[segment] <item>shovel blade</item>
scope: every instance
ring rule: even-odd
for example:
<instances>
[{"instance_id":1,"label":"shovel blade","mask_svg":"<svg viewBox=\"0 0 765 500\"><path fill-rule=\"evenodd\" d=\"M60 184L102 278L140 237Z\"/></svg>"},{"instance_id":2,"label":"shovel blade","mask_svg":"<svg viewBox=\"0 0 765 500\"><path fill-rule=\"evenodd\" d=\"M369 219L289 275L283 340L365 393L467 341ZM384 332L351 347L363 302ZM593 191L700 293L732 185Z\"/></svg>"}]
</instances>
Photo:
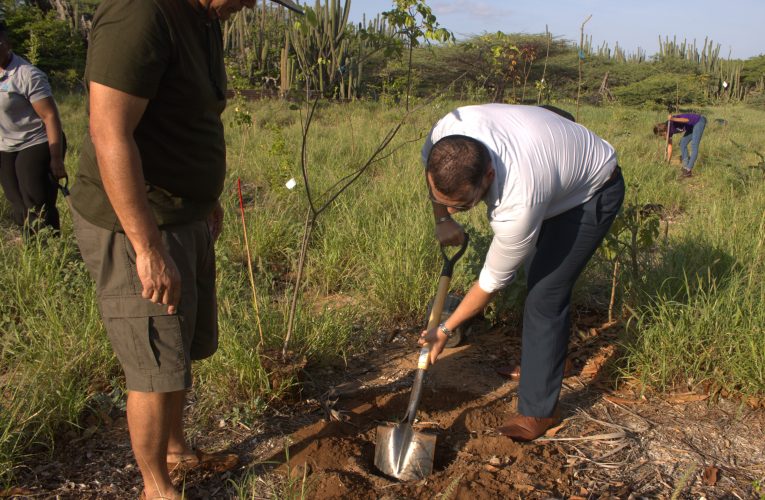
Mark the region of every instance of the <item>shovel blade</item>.
<instances>
[{"instance_id":1,"label":"shovel blade","mask_svg":"<svg viewBox=\"0 0 765 500\"><path fill-rule=\"evenodd\" d=\"M393 426L378 426L376 434L375 465L380 471L387 475L403 481L418 480L427 476L432 472L436 441L435 435L414 431L410 423L404 423Z\"/></svg>"}]
</instances>

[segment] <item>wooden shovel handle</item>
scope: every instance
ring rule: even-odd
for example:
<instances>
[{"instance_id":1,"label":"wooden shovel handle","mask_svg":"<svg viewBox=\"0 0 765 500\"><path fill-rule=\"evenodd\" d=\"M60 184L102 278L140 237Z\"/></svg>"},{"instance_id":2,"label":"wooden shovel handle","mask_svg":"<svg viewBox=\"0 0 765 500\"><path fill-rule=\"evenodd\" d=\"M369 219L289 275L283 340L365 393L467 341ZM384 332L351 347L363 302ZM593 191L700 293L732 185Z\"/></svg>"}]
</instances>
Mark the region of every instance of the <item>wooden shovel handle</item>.
<instances>
[{"instance_id":1,"label":"wooden shovel handle","mask_svg":"<svg viewBox=\"0 0 765 500\"><path fill-rule=\"evenodd\" d=\"M466 250L469 243L469 236L465 234L461 248L450 259L447 255L443 246L440 249L444 262L438 284L437 292L433 302L430 315L427 326L427 330L431 330L439 325L445 302L448 294L450 282L455 264L462 257ZM425 344L420 351L418 359L418 370L427 370L429 363L430 344Z\"/></svg>"}]
</instances>

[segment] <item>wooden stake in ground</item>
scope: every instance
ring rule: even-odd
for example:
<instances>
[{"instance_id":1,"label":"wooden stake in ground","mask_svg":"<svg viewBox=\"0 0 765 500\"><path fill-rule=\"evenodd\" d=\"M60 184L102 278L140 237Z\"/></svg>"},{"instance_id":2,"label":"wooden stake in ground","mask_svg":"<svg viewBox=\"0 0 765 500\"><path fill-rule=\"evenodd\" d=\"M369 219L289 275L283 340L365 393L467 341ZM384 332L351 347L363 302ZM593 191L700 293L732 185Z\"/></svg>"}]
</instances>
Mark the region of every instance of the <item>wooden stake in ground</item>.
<instances>
[{"instance_id":1,"label":"wooden stake in ground","mask_svg":"<svg viewBox=\"0 0 765 500\"><path fill-rule=\"evenodd\" d=\"M584 27L587 22L591 19L592 15L589 15L584 21L581 25L580 30L580 40L578 56L579 61L578 66L578 84L576 104L576 122L579 122L579 112L580 100L582 81L582 69L585 55L584 52Z\"/></svg>"},{"instance_id":2,"label":"wooden stake in ground","mask_svg":"<svg viewBox=\"0 0 765 500\"><path fill-rule=\"evenodd\" d=\"M256 319L259 335L258 353L262 348L264 340L263 335L256 292L250 247L249 244L244 209L241 185L241 178L237 179L238 194L243 231L247 260L247 264L250 284L253 296L253 301L256 317Z\"/></svg>"},{"instance_id":3,"label":"wooden stake in ground","mask_svg":"<svg viewBox=\"0 0 765 500\"><path fill-rule=\"evenodd\" d=\"M542 93L546 83L545 79L550 47L552 36L549 30L547 24L545 33L546 37L546 52L542 75L538 92L537 104L538 106L541 102Z\"/></svg>"}]
</instances>

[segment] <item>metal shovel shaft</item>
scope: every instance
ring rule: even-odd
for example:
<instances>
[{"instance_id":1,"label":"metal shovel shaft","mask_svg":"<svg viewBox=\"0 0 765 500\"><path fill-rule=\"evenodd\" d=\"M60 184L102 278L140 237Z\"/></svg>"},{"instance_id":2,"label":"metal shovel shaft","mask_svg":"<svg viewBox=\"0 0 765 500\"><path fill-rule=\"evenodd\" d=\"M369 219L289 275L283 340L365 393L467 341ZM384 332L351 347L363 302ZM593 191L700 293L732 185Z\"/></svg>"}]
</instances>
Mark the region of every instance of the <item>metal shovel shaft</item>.
<instances>
[{"instance_id":1,"label":"metal shovel shaft","mask_svg":"<svg viewBox=\"0 0 765 500\"><path fill-rule=\"evenodd\" d=\"M393 426L377 426L377 441L375 453L375 466L385 474L404 481L424 478L432 472L436 440L435 435L414 431L413 426L421 398L424 377L430 363L430 346L426 344L419 352L418 364L406 413L400 424ZM449 288L450 276L441 276L437 293L428 323L428 330L438 325Z\"/></svg>"},{"instance_id":2,"label":"metal shovel shaft","mask_svg":"<svg viewBox=\"0 0 765 500\"><path fill-rule=\"evenodd\" d=\"M424 376L430 364L430 347L427 343L419 352L418 365L406 413L400 424L393 426L378 426L375 453L375 466L385 474L404 481L424 478L432 472L435 451L436 435L415 431L413 425L421 398ZM448 292L454 264L465 252L468 243L467 234L461 248L451 259L447 258L442 246L441 251L444 258L444 264L439 280L437 293L434 299L427 326L428 330L435 328L439 323Z\"/></svg>"}]
</instances>

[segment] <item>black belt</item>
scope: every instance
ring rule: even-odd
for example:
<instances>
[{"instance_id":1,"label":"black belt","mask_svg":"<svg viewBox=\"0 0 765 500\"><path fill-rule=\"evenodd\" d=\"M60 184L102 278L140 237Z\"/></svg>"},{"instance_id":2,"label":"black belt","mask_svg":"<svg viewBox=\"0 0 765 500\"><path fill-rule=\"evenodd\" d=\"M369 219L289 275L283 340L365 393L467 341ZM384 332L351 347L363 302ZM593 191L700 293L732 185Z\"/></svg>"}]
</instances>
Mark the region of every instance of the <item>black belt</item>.
<instances>
[{"instance_id":1,"label":"black belt","mask_svg":"<svg viewBox=\"0 0 765 500\"><path fill-rule=\"evenodd\" d=\"M621 170L619 166L617 165L608 179L596 192L599 192L605 189L617 181L620 177Z\"/></svg>"}]
</instances>

